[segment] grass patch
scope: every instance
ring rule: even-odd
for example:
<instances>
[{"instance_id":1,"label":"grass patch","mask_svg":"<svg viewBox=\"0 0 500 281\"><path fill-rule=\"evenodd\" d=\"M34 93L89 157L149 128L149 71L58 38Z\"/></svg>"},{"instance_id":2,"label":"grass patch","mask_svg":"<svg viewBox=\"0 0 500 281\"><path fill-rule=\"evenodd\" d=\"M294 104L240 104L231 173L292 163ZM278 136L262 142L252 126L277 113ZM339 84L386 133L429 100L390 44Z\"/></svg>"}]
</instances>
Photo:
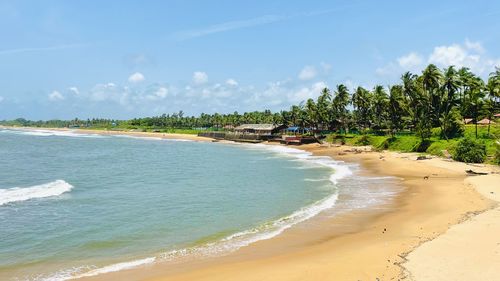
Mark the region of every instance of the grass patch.
<instances>
[{"instance_id":1,"label":"grass patch","mask_svg":"<svg viewBox=\"0 0 500 281\"><path fill-rule=\"evenodd\" d=\"M405 152L418 152L425 153L442 157L448 155L455 155L457 144L461 138L455 138L447 140L439 137L439 130L434 130L434 136L423 144L420 138L414 135L400 135L393 138L386 136L382 136L370 134L357 135L353 134L342 135L334 134L329 134L326 139L329 142L338 144L342 143L353 146L371 145L376 151L387 150ZM486 150L486 162L496 164L500 155L500 145L496 145L496 141L500 138L500 125L491 126L490 137L488 137L487 130L485 126L478 127L478 142L484 145ZM465 134L471 139L475 139L475 126L467 126ZM443 153L446 150L448 154Z\"/></svg>"}]
</instances>

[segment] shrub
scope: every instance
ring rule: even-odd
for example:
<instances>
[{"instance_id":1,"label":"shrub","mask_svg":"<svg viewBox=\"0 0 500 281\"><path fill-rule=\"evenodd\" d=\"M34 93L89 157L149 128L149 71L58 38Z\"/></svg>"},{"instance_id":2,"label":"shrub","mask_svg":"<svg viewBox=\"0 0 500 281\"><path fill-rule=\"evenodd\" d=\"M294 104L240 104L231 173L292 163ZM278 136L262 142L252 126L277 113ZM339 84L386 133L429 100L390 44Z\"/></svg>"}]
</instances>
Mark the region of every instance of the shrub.
<instances>
[{"instance_id":1,"label":"shrub","mask_svg":"<svg viewBox=\"0 0 500 281\"><path fill-rule=\"evenodd\" d=\"M391 137L386 139L381 143L380 144L378 148L385 150L390 149L388 148L392 145L390 144L393 143L396 139L395 137Z\"/></svg>"},{"instance_id":2,"label":"shrub","mask_svg":"<svg viewBox=\"0 0 500 281\"><path fill-rule=\"evenodd\" d=\"M367 135L362 135L356 142L356 144L361 145L369 145L370 143L369 136Z\"/></svg>"},{"instance_id":3,"label":"shrub","mask_svg":"<svg viewBox=\"0 0 500 281\"><path fill-rule=\"evenodd\" d=\"M453 159L459 161L469 163L480 163L484 162L486 155L486 146L483 144L476 141L472 139L466 138L462 138L457 144L455 151L453 155Z\"/></svg>"},{"instance_id":4,"label":"shrub","mask_svg":"<svg viewBox=\"0 0 500 281\"><path fill-rule=\"evenodd\" d=\"M463 136L465 130L463 125L461 121L461 117L458 111L459 110L454 109L448 114L444 116L441 120L442 121L444 126L444 130L441 133L441 137L444 138L454 138Z\"/></svg>"},{"instance_id":5,"label":"shrub","mask_svg":"<svg viewBox=\"0 0 500 281\"><path fill-rule=\"evenodd\" d=\"M496 149L495 150L495 155L494 159L495 163L500 165L500 141L496 141L495 144Z\"/></svg>"},{"instance_id":6,"label":"shrub","mask_svg":"<svg viewBox=\"0 0 500 281\"><path fill-rule=\"evenodd\" d=\"M432 143L433 142L427 139L428 140L421 140L416 144L415 145L412 150L415 152L426 152L426 151Z\"/></svg>"}]
</instances>

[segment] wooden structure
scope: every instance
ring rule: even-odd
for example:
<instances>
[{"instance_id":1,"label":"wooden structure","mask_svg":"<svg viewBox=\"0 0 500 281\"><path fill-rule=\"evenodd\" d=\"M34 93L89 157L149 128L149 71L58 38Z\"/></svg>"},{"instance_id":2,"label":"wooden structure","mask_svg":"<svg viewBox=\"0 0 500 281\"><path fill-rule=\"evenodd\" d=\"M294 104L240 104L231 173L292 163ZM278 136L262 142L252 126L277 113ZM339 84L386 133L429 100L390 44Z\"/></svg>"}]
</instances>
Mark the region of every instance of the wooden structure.
<instances>
[{"instance_id":1,"label":"wooden structure","mask_svg":"<svg viewBox=\"0 0 500 281\"><path fill-rule=\"evenodd\" d=\"M464 121L465 124L469 124L473 123L473 119L471 118L465 118Z\"/></svg>"},{"instance_id":2,"label":"wooden structure","mask_svg":"<svg viewBox=\"0 0 500 281\"><path fill-rule=\"evenodd\" d=\"M492 121L486 118L483 119L477 122L477 124L482 125L494 124L495 122Z\"/></svg>"},{"instance_id":3,"label":"wooden structure","mask_svg":"<svg viewBox=\"0 0 500 281\"><path fill-rule=\"evenodd\" d=\"M286 127L287 126L282 125L270 124L243 124L234 128L234 132L238 134L255 134L260 135L269 136L278 132L282 129Z\"/></svg>"}]
</instances>

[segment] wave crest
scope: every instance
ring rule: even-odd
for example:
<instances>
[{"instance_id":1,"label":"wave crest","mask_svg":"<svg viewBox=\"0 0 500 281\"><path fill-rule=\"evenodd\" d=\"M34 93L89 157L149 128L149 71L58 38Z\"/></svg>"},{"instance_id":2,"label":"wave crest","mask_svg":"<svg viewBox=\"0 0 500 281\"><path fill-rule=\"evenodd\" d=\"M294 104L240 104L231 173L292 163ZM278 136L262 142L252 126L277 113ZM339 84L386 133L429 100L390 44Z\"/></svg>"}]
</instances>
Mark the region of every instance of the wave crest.
<instances>
[{"instance_id":1,"label":"wave crest","mask_svg":"<svg viewBox=\"0 0 500 281\"><path fill-rule=\"evenodd\" d=\"M29 187L17 187L6 189L0 189L0 206L10 203L15 202L24 201L36 198L41 198L57 196L70 191L73 187L72 185L63 180L57 180L45 184L37 185Z\"/></svg>"}]
</instances>

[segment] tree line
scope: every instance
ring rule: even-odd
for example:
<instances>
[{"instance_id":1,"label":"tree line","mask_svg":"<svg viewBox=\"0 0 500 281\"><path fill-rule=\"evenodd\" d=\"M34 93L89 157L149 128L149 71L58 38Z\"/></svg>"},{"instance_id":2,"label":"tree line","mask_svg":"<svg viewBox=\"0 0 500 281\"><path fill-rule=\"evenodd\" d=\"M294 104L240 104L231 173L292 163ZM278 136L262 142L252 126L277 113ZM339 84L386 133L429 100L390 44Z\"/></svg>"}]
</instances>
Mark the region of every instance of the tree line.
<instances>
[{"instance_id":1,"label":"tree line","mask_svg":"<svg viewBox=\"0 0 500 281\"><path fill-rule=\"evenodd\" d=\"M393 136L402 131L409 131L415 133L424 140L430 137L432 128L441 127L441 138L453 138L463 134L463 125L468 118L477 125L477 121L483 118L493 119L494 114L500 112L500 67L491 73L486 81L465 67L458 68L451 66L442 70L430 63L419 75L407 72L402 75L400 83L388 86L377 85L372 89L360 87L350 90L342 83L332 89L324 88L316 100L310 99L288 109L273 113L269 110L240 113L220 114L221 113L207 114L203 113L198 116L187 116L181 111L177 113L127 120L114 120L106 119L31 121L23 119L1 122L4 124L16 122L24 126L54 127L82 126L93 127L151 128L159 129L166 128L206 128L223 129L247 123L270 123L309 128L316 132L328 130L346 132L350 131L387 133Z\"/></svg>"}]
</instances>

